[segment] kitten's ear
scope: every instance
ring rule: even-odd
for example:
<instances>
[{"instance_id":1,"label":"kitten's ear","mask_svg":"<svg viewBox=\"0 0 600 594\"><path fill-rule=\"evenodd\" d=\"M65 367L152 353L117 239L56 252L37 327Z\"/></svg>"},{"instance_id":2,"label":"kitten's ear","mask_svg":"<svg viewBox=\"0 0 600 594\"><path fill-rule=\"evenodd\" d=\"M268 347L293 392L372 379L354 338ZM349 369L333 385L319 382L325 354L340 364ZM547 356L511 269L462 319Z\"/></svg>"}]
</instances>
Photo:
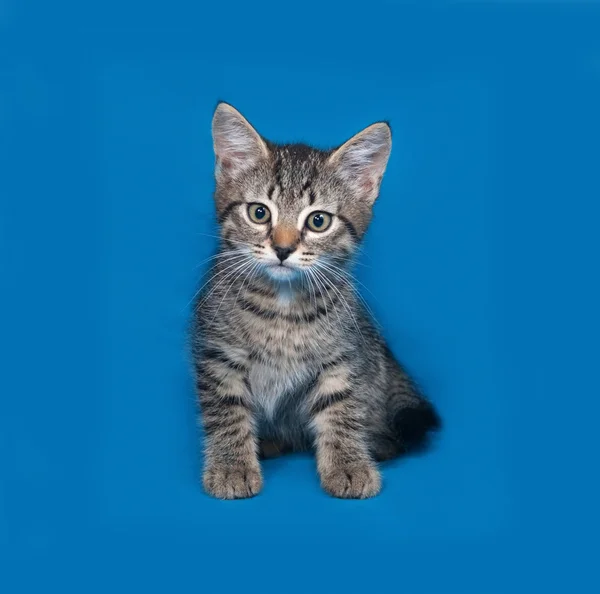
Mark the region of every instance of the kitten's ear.
<instances>
[{"instance_id":1,"label":"kitten's ear","mask_svg":"<svg viewBox=\"0 0 600 594\"><path fill-rule=\"evenodd\" d=\"M225 175L234 178L246 170L254 166L261 160L269 157L269 151L265 143L260 136L247 120L235 108L221 101L216 108L212 122L212 132L214 149L216 157L216 176Z\"/></svg>"},{"instance_id":2,"label":"kitten's ear","mask_svg":"<svg viewBox=\"0 0 600 594\"><path fill-rule=\"evenodd\" d=\"M377 198L381 181L391 152L391 129L387 123L382 122L371 125L357 134L332 153L328 160L337 172L350 186L354 188L357 194L372 203Z\"/></svg>"}]
</instances>

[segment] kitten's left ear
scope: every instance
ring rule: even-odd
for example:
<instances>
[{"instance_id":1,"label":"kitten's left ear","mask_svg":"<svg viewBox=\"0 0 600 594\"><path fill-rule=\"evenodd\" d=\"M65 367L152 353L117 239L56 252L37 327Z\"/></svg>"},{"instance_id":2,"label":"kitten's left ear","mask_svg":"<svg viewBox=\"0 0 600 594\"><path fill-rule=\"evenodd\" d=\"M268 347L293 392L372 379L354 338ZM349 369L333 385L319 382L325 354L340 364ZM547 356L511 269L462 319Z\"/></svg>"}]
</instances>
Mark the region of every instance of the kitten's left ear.
<instances>
[{"instance_id":1,"label":"kitten's left ear","mask_svg":"<svg viewBox=\"0 0 600 594\"><path fill-rule=\"evenodd\" d=\"M240 112L227 103L221 102L217 107L214 114L212 124L212 130L214 149L217 160L216 177L223 175L233 178L258 164L260 160L269 158L269 150L261 137Z\"/></svg>"},{"instance_id":2,"label":"kitten's left ear","mask_svg":"<svg viewBox=\"0 0 600 594\"><path fill-rule=\"evenodd\" d=\"M336 170L339 175L355 190L358 195L371 203L377 198L381 181L391 152L391 128L387 123L382 122L371 125L357 134L333 152L328 161Z\"/></svg>"}]
</instances>

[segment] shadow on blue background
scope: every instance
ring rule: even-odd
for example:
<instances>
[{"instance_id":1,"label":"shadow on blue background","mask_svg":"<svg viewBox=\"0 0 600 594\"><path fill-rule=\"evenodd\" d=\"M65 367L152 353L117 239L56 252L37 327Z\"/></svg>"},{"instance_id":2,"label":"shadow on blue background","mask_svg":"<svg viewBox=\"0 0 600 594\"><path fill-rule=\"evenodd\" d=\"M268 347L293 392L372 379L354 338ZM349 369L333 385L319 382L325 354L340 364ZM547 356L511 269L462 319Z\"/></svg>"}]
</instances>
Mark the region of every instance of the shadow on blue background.
<instances>
[{"instance_id":1,"label":"shadow on blue background","mask_svg":"<svg viewBox=\"0 0 600 594\"><path fill-rule=\"evenodd\" d=\"M421 8L382 2L340 7L282 3L258 7L193 3L4 3L0 5L0 93L2 320L0 539L0 587L5 593L44 591L80 592L379 591L457 593L598 591L591 565L597 554L597 469L598 243L600 132L600 5L580 3L473 3ZM210 120L217 98L232 102L270 139L334 146L373 121L391 119L395 144L358 275L391 345L442 411L446 427L432 453L386 465L382 496L366 502L334 501L320 491L313 460L299 455L265 463L265 491L255 500L225 503L208 499L200 489L200 448L184 340L189 300L214 246Z\"/></svg>"}]
</instances>

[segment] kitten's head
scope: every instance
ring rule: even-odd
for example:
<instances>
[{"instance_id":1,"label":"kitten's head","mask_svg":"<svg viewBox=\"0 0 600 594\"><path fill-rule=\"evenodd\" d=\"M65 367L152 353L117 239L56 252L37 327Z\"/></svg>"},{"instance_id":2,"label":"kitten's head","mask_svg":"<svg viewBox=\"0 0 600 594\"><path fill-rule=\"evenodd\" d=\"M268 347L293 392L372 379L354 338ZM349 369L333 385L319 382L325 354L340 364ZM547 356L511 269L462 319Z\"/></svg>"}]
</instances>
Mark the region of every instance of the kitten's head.
<instances>
[{"instance_id":1,"label":"kitten's head","mask_svg":"<svg viewBox=\"0 0 600 594\"><path fill-rule=\"evenodd\" d=\"M257 267L273 279L286 280L299 276L303 270L344 262L351 256L366 231L391 149L391 131L387 123L374 123L333 151L322 151L302 144L276 145L262 138L242 115L230 105L220 102L215 111L212 127L216 164L216 204L222 238L234 249L245 252L256 261Z\"/></svg>"}]
</instances>

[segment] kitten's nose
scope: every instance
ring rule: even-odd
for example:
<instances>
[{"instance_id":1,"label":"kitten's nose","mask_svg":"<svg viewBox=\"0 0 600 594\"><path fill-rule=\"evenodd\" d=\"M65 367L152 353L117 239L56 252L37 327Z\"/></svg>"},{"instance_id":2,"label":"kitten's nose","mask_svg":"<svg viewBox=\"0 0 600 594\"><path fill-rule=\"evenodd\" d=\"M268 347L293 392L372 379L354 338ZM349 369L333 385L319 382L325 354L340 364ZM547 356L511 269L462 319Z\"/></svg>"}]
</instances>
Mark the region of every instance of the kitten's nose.
<instances>
[{"instance_id":1,"label":"kitten's nose","mask_svg":"<svg viewBox=\"0 0 600 594\"><path fill-rule=\"evenodd\" d=\"M277 245L273 248L279 260L282 262L288 258L290 254L294 251L294 248L287 246L277 246Z\"/></svg>"},{"instance_id":2,"label":"kitten's nose","mask_svg":"<svg viewBox=\"0 0 600 594\"><path fill-rule=\"evenodd\" d=\"M289 257L294 252L300 237L299 231L294 227L284 223L276 226L273 230L271 241L272 246L277 256L281 263Z\"/></svg>"}]
</instances>

